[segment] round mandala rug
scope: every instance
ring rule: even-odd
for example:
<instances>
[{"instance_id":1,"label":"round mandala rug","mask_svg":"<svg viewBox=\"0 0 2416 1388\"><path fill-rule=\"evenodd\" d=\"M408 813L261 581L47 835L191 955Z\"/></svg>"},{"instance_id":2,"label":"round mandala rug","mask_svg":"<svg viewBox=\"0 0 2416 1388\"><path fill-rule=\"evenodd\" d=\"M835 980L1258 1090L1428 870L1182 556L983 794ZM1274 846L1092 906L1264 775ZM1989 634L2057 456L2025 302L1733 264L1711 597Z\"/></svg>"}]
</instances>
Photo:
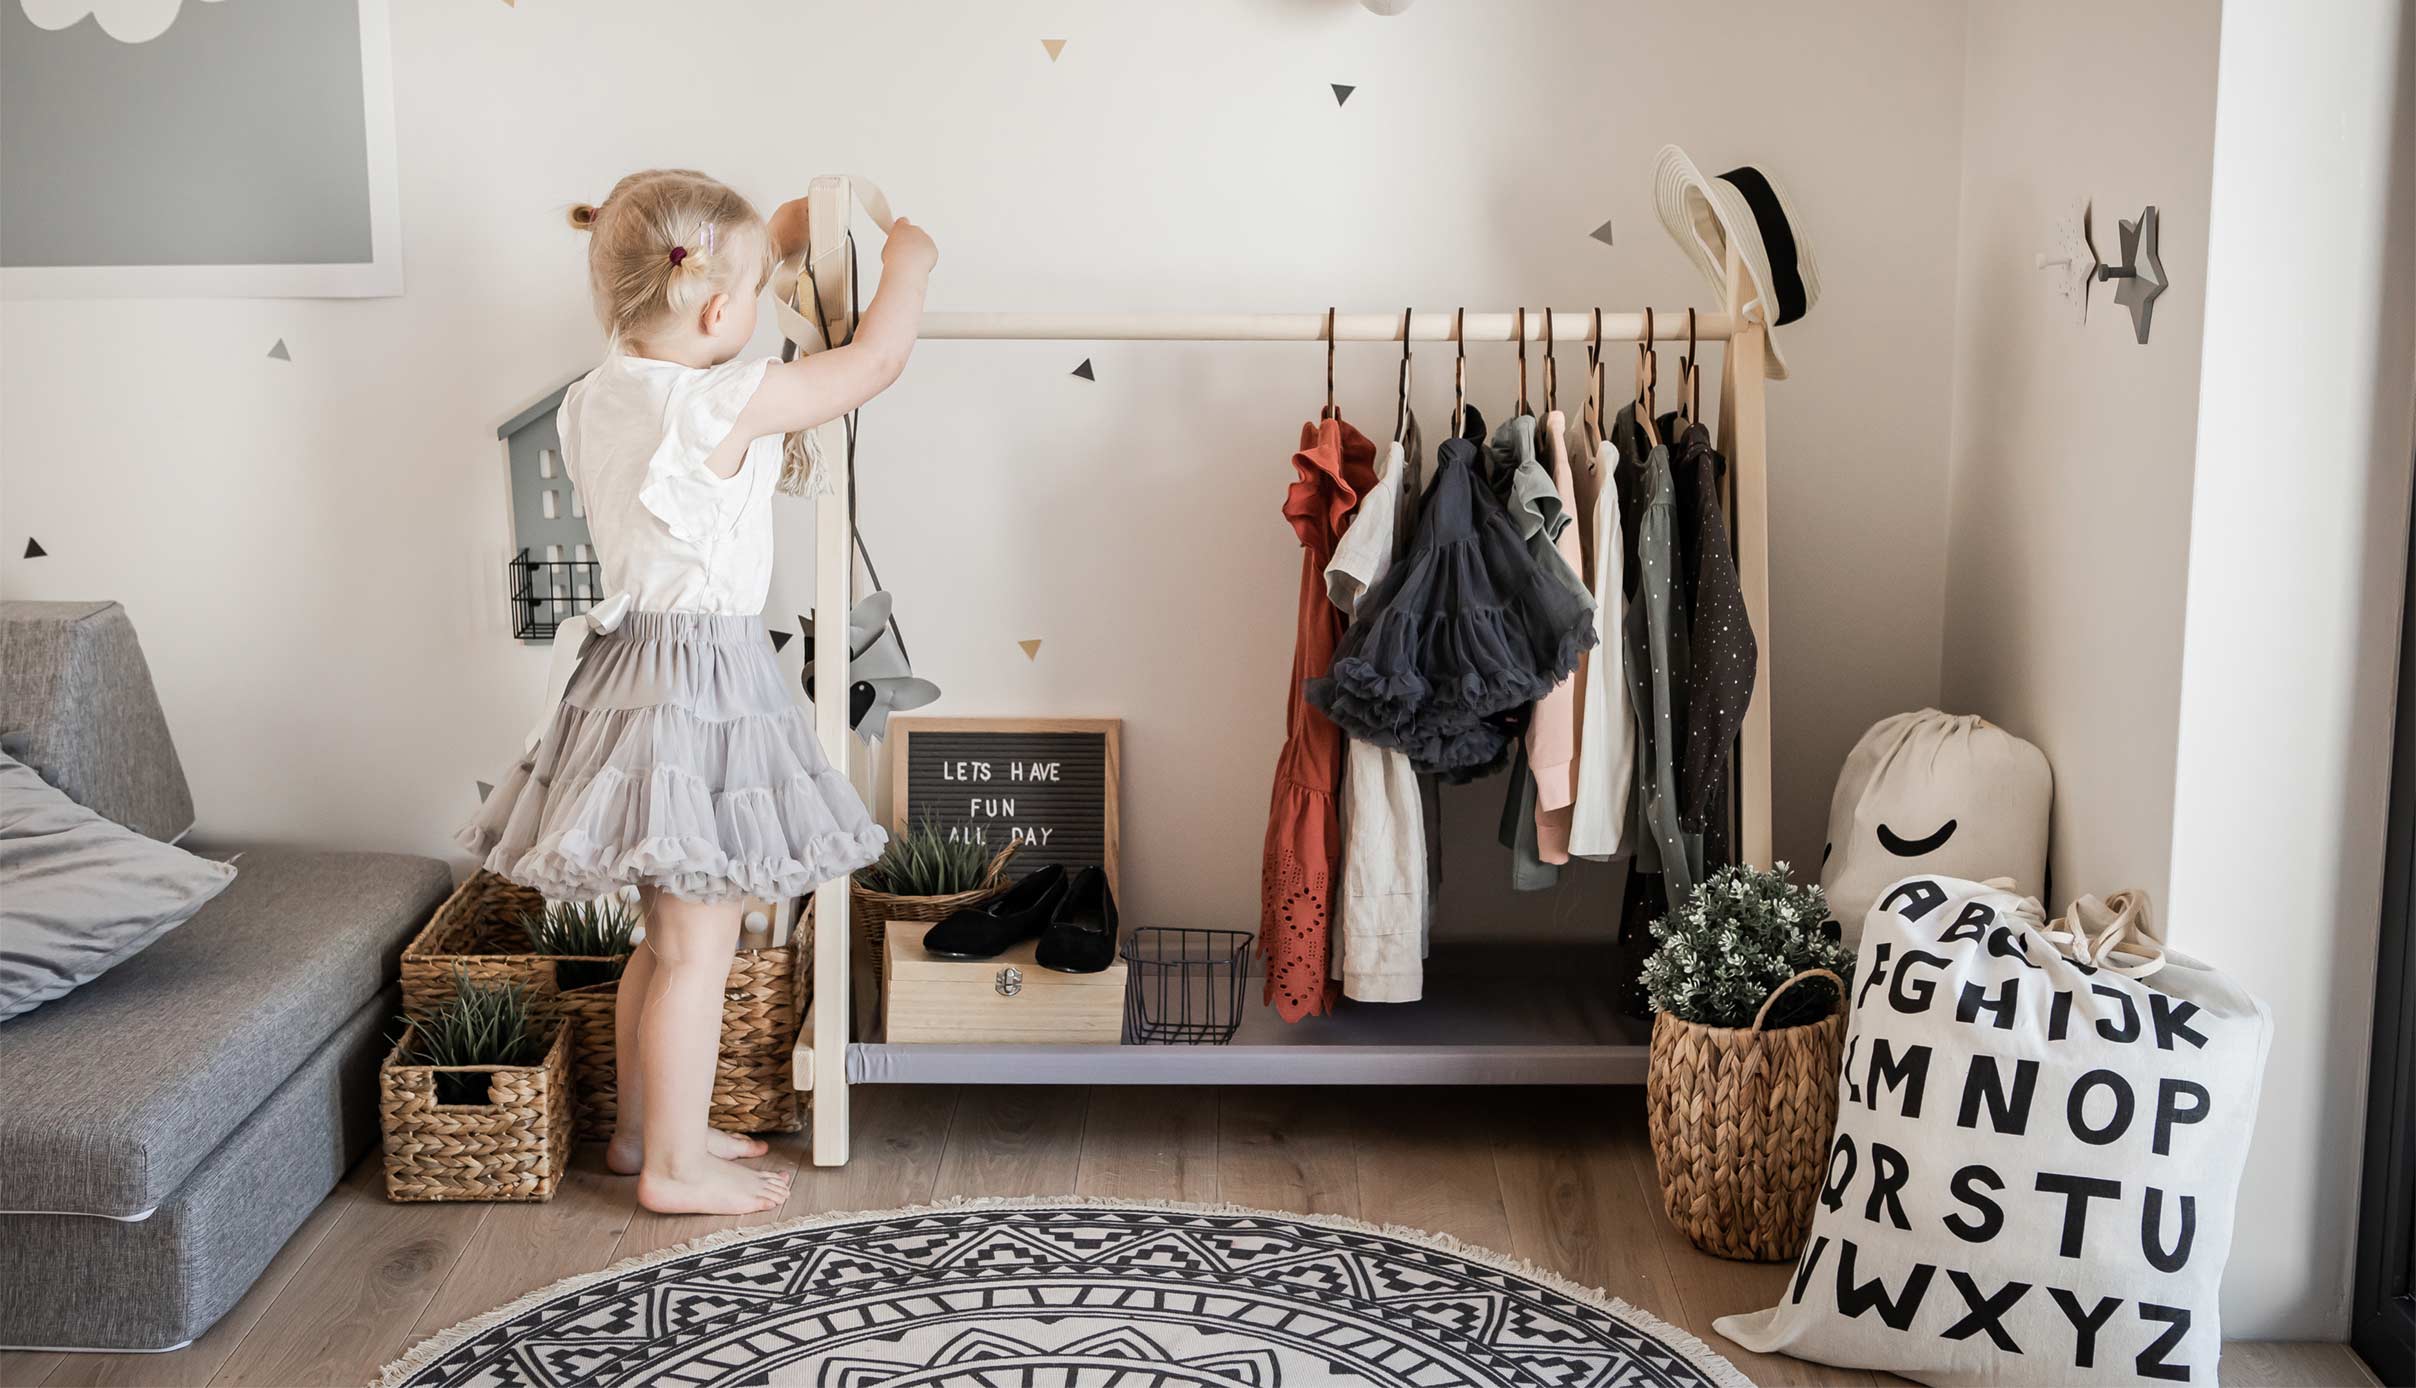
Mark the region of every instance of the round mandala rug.
<instances>
[{"instance_id":1,"label":"round mandala rug","mask_svg":"<svg viewBox=\"0 0 2416 1388\"><path fill-rule=\"evenodd\" d=\"M380 1388L548 1388L552 1385L715 1385L742 1388L1301 1388L1305 1385L1618 1385L1622 1388L1752 1388L1747 1378L1694 1337L1639 1310L1519 1261L1435 1234L1339 1219L1231 1208L1059 1200L992 1201L823 1217L730 1232L554 1285L428 1340L384 1371Z\"/></svg>"}]
</instances>

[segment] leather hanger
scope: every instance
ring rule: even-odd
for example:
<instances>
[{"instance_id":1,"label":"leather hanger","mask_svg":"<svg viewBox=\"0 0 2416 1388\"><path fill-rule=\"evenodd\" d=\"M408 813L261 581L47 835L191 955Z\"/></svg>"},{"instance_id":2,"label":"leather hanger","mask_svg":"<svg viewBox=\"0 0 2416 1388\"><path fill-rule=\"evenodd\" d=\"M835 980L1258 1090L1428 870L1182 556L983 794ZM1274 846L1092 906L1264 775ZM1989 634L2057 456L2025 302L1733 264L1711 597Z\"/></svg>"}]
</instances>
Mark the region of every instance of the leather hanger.
<instances>
[{"instance_id":1,"label":"leather hanger","mask_svg":"<svg viewBox=\"0 0 2416 1388\"><path fill-rule=\"evenodd\" d=\"M1452 331L1452 337L1455 343L1454 390L1454 407L1452 417L1452 434L1455 438L1464 436L1465 418L1465 367L1466 361L1464 331L1465 308L1455 309Z\"/></svg>"},{"instance_id":2,"label":"leather hanger","mask_svg":"<svg viewBox=\"0 0 2416 1388\"><path fill-rule=\"evenodd\" d=\"M1401 327L1402 354L1399 366L1395 442L1406 443L1406 437L1411 357L1411 331L1413 310L1405 307Z\"/></svg>"},{"instance_id":3,"label":"leather hanger","mask_svg":"<svg viewBox=\"0 0 2416 1388\"><path fill-rule=\"evenodd\" d=\"M1543 343L1544 347L1544 412L1547 416L1556 410L1556 391L1557 379L1553 311L1547 307L1544 311Z\"/></svg>"},{"instance_id":4,"label":"leather hanger","mask_svg":"<svg viewBox=\"0 0 2416 1388\"><path fill-rule=\"evenodd\" d=\"M1337 310L1330 305L1325 321L1323 335L1327 346L1326 359L1325 404L1320 419L1340 419L1335 397L1336 318Z\"/></svg>"},{"instance_id":5,"label":"leather hanger","mask_svg":"<svg viewBox=\"0 0 2416 1388\"><path fill-rule=\"evenodd\" d=\"M1654 418L1654 390L1657 379L1657 351L1654 347L1654 312L1649 306L1643 310L1643 324L1637 343L1635 414L1638 426L1650 447L1659 447L1663 442Z\"/></svg>"},{"instance_id":6,"label":"leather hanger","mask_svg":"<svg viewBox=\"0 0 2416 1388\"><path fill-rule=\"evenodd\" d=\"M1518 388L1516 415L1528 415L1533 413L1529 402L1527 341L1525 312L1523 307L1515 311L1514 330L1517 346Z\"/></svg>"}]
</instances>

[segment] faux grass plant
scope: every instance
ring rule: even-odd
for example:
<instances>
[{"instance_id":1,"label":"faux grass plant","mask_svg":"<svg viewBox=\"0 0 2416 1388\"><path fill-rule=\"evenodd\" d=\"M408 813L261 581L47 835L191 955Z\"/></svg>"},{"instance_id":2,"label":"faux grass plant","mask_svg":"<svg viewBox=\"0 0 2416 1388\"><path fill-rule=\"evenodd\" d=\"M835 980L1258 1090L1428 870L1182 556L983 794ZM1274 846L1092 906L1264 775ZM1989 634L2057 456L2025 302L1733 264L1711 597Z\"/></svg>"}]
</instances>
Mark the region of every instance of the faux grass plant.
<instances>
[{"instance_id":1,"label":"faux grass plant","mask_svg":"<svg viewBox=\"0 0 2416 1388\"><path fill-rule=\"evenodd\" d=\"M641 922L640 915L616 897L594 902L549 902L542 911L523 912L519 924L535 954L558 958L556 981L565 990L618 979L633 948L633 936Z\"/></svg>"},{"instance_id":2,"label":"faux grass plant","mask_svg":"<svg viewBox=\"0 0 2416 1388\"><path fill-rule=\"evenodd\" d=\"M457 967L452 995L434 1007L404 1014L414 1042L404 1060L410 1064L440 1067L489 1066L529 1066L543 1062L550 1039L533 1028L528 990L517 983L480 984ZM439 1103L474 1104L486 1102L489 1080L485 1074L439 1073L436 1077Z\"/></svg>"},{"instance_id":3,"label":"faux grass plant","mask_svg":"<svg viewBox=\"0 0 2416 1388\"><path fill-rule=\"evenodd\" d=\"M1828 906L1820 887L1792 884L1784 862L1768 873L1740 866L1721 868L1696 887L1681 907L1652 923L1649 931L1658 944L1643 966L1642 979L1651 1008L1702 1026L1750 1027L1758 1010L1780 984L1806 969L1825 968L1850 981L1852 958L1827 932ZM1766 1024L1773 1029L1819 1021L1841 1002L1833 989L1818 981L1807 981L1783 996Z\"/></svg>"},{"instance_id":4,"label":"faux grass plant","mask_svg":"<svg viewBox=\"0 0 2416 1388\"><path fill-rule=\"evenodd\" d=\"M970 891L982 885L992 854L985 845L962 838L951 838L948 832L925 821L892 837L878 861L859 874L859 879L868 889L896 896L944 896Z\"/></svg>"}]
</instances>

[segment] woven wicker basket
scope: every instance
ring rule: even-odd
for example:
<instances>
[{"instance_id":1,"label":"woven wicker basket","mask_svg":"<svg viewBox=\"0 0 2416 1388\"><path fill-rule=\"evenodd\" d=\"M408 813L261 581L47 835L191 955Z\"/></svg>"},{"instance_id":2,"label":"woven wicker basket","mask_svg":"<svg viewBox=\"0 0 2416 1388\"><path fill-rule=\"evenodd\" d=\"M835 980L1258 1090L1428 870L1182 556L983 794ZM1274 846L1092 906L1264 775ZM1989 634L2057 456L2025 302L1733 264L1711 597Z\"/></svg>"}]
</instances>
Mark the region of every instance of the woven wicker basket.
<instances>
[{"instance_id":1,"label":"woven wicker basket","mask_svg":"<svg viewBox=\"0 0 2416 1388\"><path fill-rule=\"evenodd\" d=\"M400 1202L451 1201L541 1201L550 1200L567 1168L572 1144L573 1100L569 1068L569 1027L557 1023L544 1060L535 1066L434 1067L406 1063L417 1034L409 1028L380 1071L380 1106L388 1199ZM437 1102L439 1074L489 1074L488 1103L457 1105Z\"/></svg>"},{"instance_id":2,"label":"woven wicker basket","mask_svg":"<svg viewBox=\"0 0 2416 1388\"><path fill-rule=\"evenodd\" d=\"M798 1131L805 1111L793 1083L792 1060L810 987L812 914L810 900L795 929L791 946L738 951L726 985L721 1038L710 1111L711 1126L733 1132ZM585 1140L610 1137L618 1112L616 982L579 988L553 996L549 1006L570 1025L572 1071L578 1095L578 1135Z\"/></svg>"},{"instance_id":3,"label":"woven wicker basket","mask_svg":"<svg viewBox=\"0 0 2416 1388\"><path fill-rule=\"evenodd\" d=\"M860 948L870 960L876 982L885 980L885 937L888 924L892 921L933 924L960 909L983 904L1003 894L1012 884L1004 876L1007 864L1018 848L1012 842L989 861L980 886L965 892L936 896L906 896L889 894L865 887L859 877L850 878L851 913L858 925Z\"/></svg>"},{"instance_id":4,"label":"woven wicker basket","mask_svg":"<svg viewBox=\"0 0 2416 1388\"><path fill-rule=\"evenodd\" d=\"M509 982L528 988L535 1014L571 1023L571 1069L578 1096L577 1132L583 1138L608 1138L617 1117L615 1022L617 981L563 990L558 976L564 963L609 964L609 959L577 959L529 953L517 921L524 912L544 907L543 895L482 869L463 882L405 949L401 967L406 1011L430 1008L452 993L456 967L480 983ZM811 983L811 903L809 898L787 946L738 952L726 987L720 1051L711 1112L712 1125L730 1131L796 1131L803 1126L803 1108L788 1070Z\"/></svg>"},{"instance_id":5,"label":"woven wicker basket","mask_svg":"<svg viewBox=\"0 0 2416 1388\"><path fill-rule=\"evenodd\" d=\"M1809 1231L1836 1116L1838 1071L1845 1026L1843 982L1829 970L1815 968L1789 979L1771 994L1749 1028L1701 1026L1664 1013L1655 1016L1649 1049L1647 1104L1651 1141L1666 1213L1699 1249L1724 1258L1771 1262L1793 1260ZM1838 992L1841 1005L1817 1023L1765 1032L1761 1027L1777 997L1806 978L1825 978Z\"/></svg>"}]
</instances>

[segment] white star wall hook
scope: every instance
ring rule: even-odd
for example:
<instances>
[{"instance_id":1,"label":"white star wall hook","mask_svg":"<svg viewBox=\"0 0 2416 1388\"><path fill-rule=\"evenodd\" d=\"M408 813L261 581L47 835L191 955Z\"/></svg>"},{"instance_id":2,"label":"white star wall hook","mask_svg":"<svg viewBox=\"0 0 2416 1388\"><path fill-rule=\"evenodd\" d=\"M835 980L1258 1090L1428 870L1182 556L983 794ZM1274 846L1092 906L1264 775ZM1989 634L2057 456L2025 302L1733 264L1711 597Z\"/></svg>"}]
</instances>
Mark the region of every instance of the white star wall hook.
<instances>
[{"instance_id":1,"label":"white star wall hook","mask_svg":"<svg viewBox=\"0 0 2416 1388\"><path fill-rule=\"evenodd\" d=\"M2131 312L2138 342L2143 345L2149 340L2153 302L2170 284L2160 260L2158 245L2159 213L2152 204L2144 208L2139 219L2119 222L2121 262L2118 266L2103 266L2096 271L2099 279L2119 280L2115 300Z\"/></svg>"}]
</instances>

